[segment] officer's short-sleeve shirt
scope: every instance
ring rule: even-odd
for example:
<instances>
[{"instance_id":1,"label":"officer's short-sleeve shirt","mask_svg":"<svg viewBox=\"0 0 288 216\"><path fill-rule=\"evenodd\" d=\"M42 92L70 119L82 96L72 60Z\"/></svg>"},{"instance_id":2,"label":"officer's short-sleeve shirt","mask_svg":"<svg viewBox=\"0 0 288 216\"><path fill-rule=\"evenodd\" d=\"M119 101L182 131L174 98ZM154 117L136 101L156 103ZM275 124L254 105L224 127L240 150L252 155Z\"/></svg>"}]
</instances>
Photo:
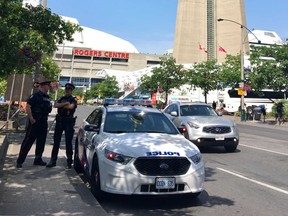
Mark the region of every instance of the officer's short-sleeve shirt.
<instances>
[{"instance_id":1,"label":"officer's short-sleeve shirt","mask_svg":"<svg viewBox=\"0 0 288 216\"><path fill-rule=\"evenodd\" d=\"M31 107L32 114L36 114L36 113L49 116L48 115L51 111L52 110L52 106L50 100L50 96L41 92L42 91L38 91L30 96L27 100L27 105L28 103Z\"/></svg>"},{"instance_id":2,"label":"officer's short-sleeve shirt","mask_svg":"<svg viewBox=\"0 0 288 216\"><path fill-rule=\"evenodd\" d=\"M63 117L73 117L75 111L77 107L77 101L76 97L72 96L64 96L60 98L59 98L57 102L58 103L62 103L69 102L70 104L74 104L74 108L72 109L70 109L58 108L58 114Z\"/></svg>"}]
</instances>

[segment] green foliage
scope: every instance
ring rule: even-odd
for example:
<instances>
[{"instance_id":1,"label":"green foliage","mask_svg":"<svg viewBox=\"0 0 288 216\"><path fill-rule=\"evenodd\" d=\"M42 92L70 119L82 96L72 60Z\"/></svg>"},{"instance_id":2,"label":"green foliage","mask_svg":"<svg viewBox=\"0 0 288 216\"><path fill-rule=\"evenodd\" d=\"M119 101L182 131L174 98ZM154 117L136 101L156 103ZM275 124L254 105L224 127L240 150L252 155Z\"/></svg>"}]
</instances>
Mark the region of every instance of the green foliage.
<instances>
[{"instance_id":1,"label":"green foliage","mask_svg":"<svg viewBox=\"0 0 288 216\"><path fill-rule=\"evenodd\" d=\"M0 77L0 96L4 96L6 91L7 85L7 78L5 77Z\"/></svg>"},{"instance_id":2,"label":"green foliage","mask_svg":"<svg viewBox=\"0 0 288 216\"><path fill-rule=\"evenodd\" d=\"M85 96L85 100L92 98L95 98L99 96L102 98L113 98L113 97L117 98L119 90L118 83L115 76L107 76L105 80L102 82L91 87L91 89L86 92Z\"/></svg>"},{"instance_id":3,"label":"green foliage","mask_svg":"<svg viewBox=\"0 0 288 216\"><path fill-rule=\"evenodd\" d=\"M236 56L228 55L227 55L225 59L226 60L221 66L221 71L219 77L224 88L229 86L230 87L235 88L233 87L238 87L238 85L241 80L241 70L240 72L241 64L241 59L240 54Z\"/></svg>"},{"instance_id":4,"label":"green foliage","mask_svg":"<svg viewBox=\"0 0 288 216\"><path fill-rule=\"evenodd\" d=\"M42 59L42 68L41 72L45 77L53 82L58 81L58 77L61 71L58 65L54 62L52 58L48 57Z\"/></svg>"},{"instance_id":5,"label":"green foliage","mask_svg":"<svg viewBox=\"0 0 288 216\"><path fill-rule=\"evenodd\" d=\"M104 98L117 97L118 95L119 90L118 83L115 76L107 76L105 80L99 84L98 91L100 91L101 97Z\"/></svg>"},{"instance_id":6,"label":"green foliage","mask_svg":"<svg viewBox=\"0 0 288 216\"><path fill-rule=\"evenodd\" d=\"M206 62L198 63L194 65L193 66L189 71L185 73L187 82L194 88L198 87L202 89L205 97L205 103L207 103L207 95L210 91L223 88L222 87L222 85L220 81L220 67L217 63L216 65L216 60L209 60Z\"/></svg>"},{"instance_id":7,"label":"green foliage","mask_svg":"<svg viewBox=\"0 0 288 216\"><path fill-rule=\"evenodd\" d=\"M184 76L184 69L183 65L176 65L176 61L174 58L170 57L171 58L162 58L160 63L160 67L157 67L152 70L152 74L151 76L145 75L141 78L141 84L140 89L142 92L149 93L157 92L158 87L162 88L164 90L165 94L165 104L167 104L168 98L168 94L172 92L170 91L174 88L178 88L185 83Z\"/></svg>"},{"instance_id":8,"label":"green foliage","mask_svg":"<svg viewBox=\"0 0 288 216\"><path fill-rule=\"evenodd\" d=\"M75 32L81 30L80 26L70 23L64 22L60 16L52 13L49 9L45 10L41 6L35 7L30 6L22 7L21 1L4 1L0 0L0 58L0 76L4 77L12 73L33 73L36 63L40 63L43 56L51 56L57 48L57 44L61 44L65 40L71 41Z\"/></svg>"},{"instance_id":9,"label":"green foliage","mask_svg":"<svg viewBox=\"0 0 288 216\"><path fill-rule=\"evenodd\" d=\"M249 76L249 79L254 89L259 90L266 88L273 89L275 91L279 91L283 90L287 91L288 87L288 45L286 44L281 46L277 45L273 45L269 47L263 46L252 46L250 57L250 61L252 66L252 71Z\"/></svg>"}]
</instances>

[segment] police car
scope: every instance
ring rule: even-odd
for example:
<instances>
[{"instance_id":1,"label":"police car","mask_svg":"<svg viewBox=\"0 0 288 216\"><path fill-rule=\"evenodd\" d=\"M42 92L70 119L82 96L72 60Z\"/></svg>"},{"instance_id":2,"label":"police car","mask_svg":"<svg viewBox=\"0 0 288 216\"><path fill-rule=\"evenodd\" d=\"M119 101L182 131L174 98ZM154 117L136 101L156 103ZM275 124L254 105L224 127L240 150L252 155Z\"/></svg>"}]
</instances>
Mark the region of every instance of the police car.
<instances>
[{"instance_id":1,"label":"police car","mask_svg":"<svg viewBox=\"0 0 288 216\"><path fill-rule=\"evenodd\" d=\"M178 130L165 114L156 109L140 106L113 106L109 105L98 106L82 123L77 134L77 138L75 144L74 167L77 172L84 172L90 179L91 190L97 199L101 199L107 193L131 195L133 194L144 195L192 194L196 196L200 194L203 189L204 177L204 166L199 149L192 143L187 140Z\"/></svg>"}]
</instances>

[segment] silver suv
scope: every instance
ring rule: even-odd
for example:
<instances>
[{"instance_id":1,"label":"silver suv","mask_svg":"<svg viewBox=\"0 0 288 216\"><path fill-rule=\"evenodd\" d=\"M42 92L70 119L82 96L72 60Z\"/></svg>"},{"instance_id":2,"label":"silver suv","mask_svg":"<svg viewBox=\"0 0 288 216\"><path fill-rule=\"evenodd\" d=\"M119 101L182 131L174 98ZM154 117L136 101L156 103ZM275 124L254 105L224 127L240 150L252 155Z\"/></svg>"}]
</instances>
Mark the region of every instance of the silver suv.
<instances>
[{"instance_id":1,"label":"silver suv","mask_svg":"<svg viewBox=\"0 0 288 216\"><path fill-rule=\"evenodd\" d=\"M212 107L204 103L181 103L177 102L168 105L163 111L172 121L176 126L182 132L185 137L199 147L204 146L224 146L225 150L229 152L232 152L236 150L239 142L239 132L234 121L225 118L220 116L214 111Z\"/></svg>"}]
</instances>

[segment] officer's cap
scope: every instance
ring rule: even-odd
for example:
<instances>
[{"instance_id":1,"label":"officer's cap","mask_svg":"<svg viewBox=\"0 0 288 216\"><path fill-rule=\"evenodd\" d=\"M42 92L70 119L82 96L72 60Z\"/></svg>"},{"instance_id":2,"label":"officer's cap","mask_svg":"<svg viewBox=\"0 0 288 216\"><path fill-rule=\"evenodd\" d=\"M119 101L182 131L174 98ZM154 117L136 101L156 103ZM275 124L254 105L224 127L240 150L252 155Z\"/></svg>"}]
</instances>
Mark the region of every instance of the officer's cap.
<instances>
[{"instance_id":1,"label":"officer's cap","mask_svg":"<svg viewBox=\"0 0 288 216\"><path fill-rule=\"evenodd\" d=\"M70 88L68 87L72 88L73 91L75 88L75 86L71 83L66 83L65 86L66 89L67 87Z\"/></svg>"},{"instance_id":2,"label":"officer's cap","mask_svg":"<svg viewBox=\"0 0 288 216\"><path fill-rule=\"evenodd\" d=\"M43 76L39 78L38 81L39 85L44 85L49 84L52 82Z\"/></svg>"}]
</instances>

